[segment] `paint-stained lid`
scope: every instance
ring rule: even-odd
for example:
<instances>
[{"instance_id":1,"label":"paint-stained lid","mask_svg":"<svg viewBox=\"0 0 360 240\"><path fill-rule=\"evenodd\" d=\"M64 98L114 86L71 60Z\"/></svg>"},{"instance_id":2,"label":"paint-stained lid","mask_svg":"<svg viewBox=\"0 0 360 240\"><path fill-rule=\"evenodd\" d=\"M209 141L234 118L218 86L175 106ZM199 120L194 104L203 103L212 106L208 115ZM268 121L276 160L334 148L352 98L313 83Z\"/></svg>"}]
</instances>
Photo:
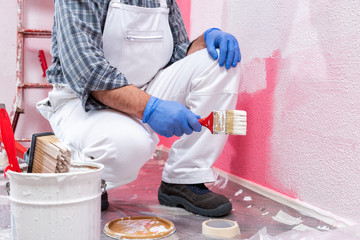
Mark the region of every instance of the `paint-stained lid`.
<instances>
[{"instance_id":1,"label":"paint-stained lid","mask_svg":"<svg viewBox=\"0 0 360 240\"><path fill-rule=\"evenodd\" d=\"M137 217L126 217L113 220L107 223L104 227L104 233L109 237L115 239L155 239L167 237L175 232L175 225L170 221L159 217L147 216L139 216Z\"/></svg>"}]
</instances>

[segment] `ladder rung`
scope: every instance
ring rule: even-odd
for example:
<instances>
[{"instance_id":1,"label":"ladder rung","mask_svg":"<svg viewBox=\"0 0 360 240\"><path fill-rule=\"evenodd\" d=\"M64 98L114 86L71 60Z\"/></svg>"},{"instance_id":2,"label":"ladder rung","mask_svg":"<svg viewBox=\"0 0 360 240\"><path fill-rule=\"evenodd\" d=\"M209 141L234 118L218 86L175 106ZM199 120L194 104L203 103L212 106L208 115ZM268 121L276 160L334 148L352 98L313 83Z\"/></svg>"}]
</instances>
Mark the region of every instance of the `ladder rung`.
<instances>
[{"instance_id":1,"label":"ladder rung","mask_svg":"<svg viewBox=\"0 0 360 240\"><path fill-rule=\"evenodd\" d=\"M23 138L19 139L16 139L17 142L31 142L31 139L29 138Z\"/></svg>"},{"instance_id":2,"label":"ladder rung","mask_svg":"<svg viewBox=\"0 0 360 240\"><path fill-rule=\"evenodd\" d=\"M23 30L19 30L18 33L23 34L24 37L36 37L40 38L51 37L51 32L50 30L46 30L30 29L21 29Z\"/></svg>"},{"instance_id":3,"label":"ladder rung","mask_svg":"<svg viewBox=\"0 0 360 240\"><path fill-rule=\"evenodd\" d=\"M20 88L51 88L53 87L52 84L46 83L22 83L17 86Z\"/></svg>"}]
</instances>

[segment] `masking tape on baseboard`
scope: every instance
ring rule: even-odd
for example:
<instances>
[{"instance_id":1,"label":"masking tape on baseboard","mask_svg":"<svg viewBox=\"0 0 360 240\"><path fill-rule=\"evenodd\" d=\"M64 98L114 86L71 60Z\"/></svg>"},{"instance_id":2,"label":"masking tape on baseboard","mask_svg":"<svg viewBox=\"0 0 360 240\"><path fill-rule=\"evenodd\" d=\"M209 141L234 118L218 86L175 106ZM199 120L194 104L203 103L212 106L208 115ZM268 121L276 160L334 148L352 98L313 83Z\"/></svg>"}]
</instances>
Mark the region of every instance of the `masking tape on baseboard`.
<instances>
[{"instance_id":1,"label":"masking tape on baseboard","mask_svg":"<svg viewBox=\"0 0 360 240\"><path fill-rule=\"evenodd\" d=\"M234 221L223 219L209 219L211 220L207 220L202 223L202 234L205 235L212 237L228 238L232 238L238 235L240 235L240 229L236 221Z\"/></svg>"}]
</instances>

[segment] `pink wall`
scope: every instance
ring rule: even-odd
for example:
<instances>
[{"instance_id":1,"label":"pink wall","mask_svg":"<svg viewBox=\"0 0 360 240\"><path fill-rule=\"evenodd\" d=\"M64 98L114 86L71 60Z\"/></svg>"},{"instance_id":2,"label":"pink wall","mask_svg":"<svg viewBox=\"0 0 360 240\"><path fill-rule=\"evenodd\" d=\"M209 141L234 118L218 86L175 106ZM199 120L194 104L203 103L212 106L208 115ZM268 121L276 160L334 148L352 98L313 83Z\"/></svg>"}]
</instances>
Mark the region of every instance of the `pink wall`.
<instances>
[{"instance_id":1,"label":"pink wall","mask_svg":"<svg viewBox=\"0 0 360 240\"><path fill-rule=\"evenodd\" d=\"M360 24L359 20L360 2L353 0L335 1L327 0L323 1L301 0L287 2L279 0L214 1L210 6L206 0L191 1L191 35L195 37L212 25L232 33L238 38L243 55L241 83L238 104L238 109L248 110L248 136L231 136L216 166L243 178L247 179L341 216L357 222L360 217L360 210L357 206L360 201L360 166L359 162L360 150L360 83L359 79L360 71Z\"/></svg>"},{"instance_id":2,"label":"pink wall","mask_svg":"<svg viewBox=\"0 0 360 240\"><path fill-rule=\"evenodd\" d=\"M234 174L253 181L259 184L267 186L268 181L267 177L268 166L271 161L271 139L273 128L274 95L274 91L277 84L277 74L281 57L279 51L275 51L272 56L265 59L265 70L267 86L263 89L254 93L241 93L238 100L237 109L246 110L248 115L248 131L246 136L229 136L228 142L222 155L215 165L216 166ZM253 61L258 61L258 58Z\"/></svg>"},{"instance_id":3,"label":"pink wall","mask_svg":"<svg viewBox=\"0 0 360 240\"><path fill-rule=\"evenodd\" d=\"M188 32L190 35L191 28L190 30L191 25L190 23L191 5L191 0L178 0L177 2L180 9L181 10L185 25Z\"/></svg>"}]
</instances>

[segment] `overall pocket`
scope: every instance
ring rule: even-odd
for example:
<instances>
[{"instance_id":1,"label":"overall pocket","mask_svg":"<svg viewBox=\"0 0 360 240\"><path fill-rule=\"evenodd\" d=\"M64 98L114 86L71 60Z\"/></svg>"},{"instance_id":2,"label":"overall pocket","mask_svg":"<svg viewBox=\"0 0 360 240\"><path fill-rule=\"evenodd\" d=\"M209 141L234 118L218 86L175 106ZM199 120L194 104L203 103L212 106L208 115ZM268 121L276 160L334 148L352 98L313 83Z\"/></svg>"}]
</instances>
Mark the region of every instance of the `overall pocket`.
<instances>
[{"instance_id":1,"label":"overall pocket","mask_svg":"<svg viewBox=\"0 0 360 240\"><path fill-rule=\"evenodd\" d=\"M119 67L120 71L124 73L128 81L136 86L141 87L152 79L158 71L166 65L169 60L166 56L166 53L164 43L164 35L163 31L148 31L130 30L126 30L124 38L123 47L121 51L121 55Z\"/></svg>"}]
</instances>

